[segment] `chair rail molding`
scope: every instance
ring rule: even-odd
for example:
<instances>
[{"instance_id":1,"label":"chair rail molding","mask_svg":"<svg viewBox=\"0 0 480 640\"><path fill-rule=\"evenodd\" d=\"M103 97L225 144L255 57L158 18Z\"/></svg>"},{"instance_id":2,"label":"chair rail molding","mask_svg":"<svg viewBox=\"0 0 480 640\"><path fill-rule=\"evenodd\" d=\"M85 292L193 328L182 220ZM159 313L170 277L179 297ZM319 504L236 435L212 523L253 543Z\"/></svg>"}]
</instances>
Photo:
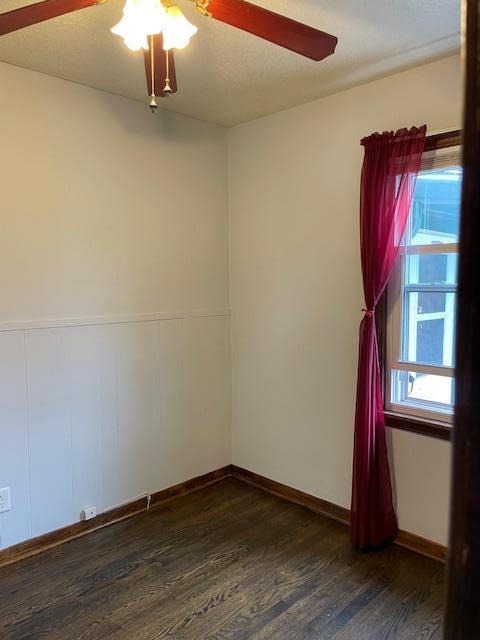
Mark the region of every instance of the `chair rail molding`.
<instances>
[{"instance_id":1,"label":"chair rail molding","mask_svg":"<svg viewBox=\"0 0 480 640\"><path fill-rule=\"evenodd\" d=\"M134 314L94 315L88 316L75 316L59 318L51 318L0 322L0 332L71 327L91 326L148 322L201 318L218 317L231 317L231 310L227 308L213 308L211 309L199 309L164 311L153 312Z\"/></svg>"}]
</instances>

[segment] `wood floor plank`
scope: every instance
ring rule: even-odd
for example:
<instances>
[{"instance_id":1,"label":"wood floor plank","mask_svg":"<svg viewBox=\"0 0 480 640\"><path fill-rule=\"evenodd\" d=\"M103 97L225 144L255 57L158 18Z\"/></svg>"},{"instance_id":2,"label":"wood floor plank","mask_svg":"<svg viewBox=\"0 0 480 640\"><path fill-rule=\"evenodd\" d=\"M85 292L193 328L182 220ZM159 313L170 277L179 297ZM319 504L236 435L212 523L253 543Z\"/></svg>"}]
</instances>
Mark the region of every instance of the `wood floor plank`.
<instances>
[{"instance_id":1,"label":"wood floor plank","mask_svg":"<svg viewBox=\"0 0 480 640\"><path fill-rule=\"evenodd\" d=\"M288 508L286 514L277 509L259 518L258 506L254 508L257 516L252 522L237 522L232 530L224 530L224 544L231 547L239 531L248 530L248 535L239 541L246 553L242 553L239 560L246 558L246 565L238 563L232 568L228 567L222 571L210 572L210 576L204 577L201 584L197 584L195 580L189 579L186 586L180 581L171 592L167 601L156 598L150 599L149 606L156 611L157 616L153 616L151 611L145 611L145 603L143 603L142 610L133 612L129 619L122 619L125 630L129 630L133 633L132 623L136 623L136 616L140 615L151 622L145 624L144 628L138 637L154 638L156 633L161 637L165 630L174 629L175 625L190 626L188 633L192 634L192 623L207 616L211 608L209 602L215 602L217 608L225 584L231 582L233 574L237 581L247 566L253 565L258 566L254 561L254 549L268 547L269 530L264 527L264 518L268 516L271 527L275 526L275 520L282 520L284 529L291 535L298 537L295 527L299 520L299 515ZM224 602L230 599L234 592L230 592ZM190 615L192 610L197 613L194 617ZM302 527L306 524L302 514ZM313 514L310 520L314 519Z\"/></svg>"},{"instance_id":2,"label":"wood floor plank","mask_svg":"<svg viewBox=\"0 0 480 640\"><path fill-rule=\"evenodd\" d=\"M303 531L293 528L281 539L270 542L264 541L261 547L250 546L250 557L242 559L235 567L233 590L224 597L223 586L217 587L197 604L194 617L190 620L190 612L184 617L189 623L191 636L199 639L210 636L214 628L223 620L233 620L237 623L230 629L230 634L223 634L225 638L230 637L239 638L248 637L247 619L253 621L268 612L282 596L292 590L292 585L299 586L311 578L312 573L319 572L318 561L303 566L297 561L295 568L287 566L293 557L298 557L306 548L313 546L318 530L314 532L313 527ZM271 570L259 576L259 567L265 566L266 559ZM221 609L219 616L215 615L210 603ZM250 609L244 612L246 603L252 603ZM293 539L288 541L288 552L285 547L288 538ZM170 636L159 634L159 638ZM251 544L250 538L246 544Z\"/></svg>"},{"instance_id":3,"label":"wood floor plank","mask_svg":"<svg viewBox=\"0 0 480 640\"><path fill-rule=\"evenodd\" d=\"M138 517L138 528L131 530L129 523L114 526L119 529L114 539L108 541L115 543L115 547L101 548L107 552L106 558L99 567L90 562L90 571L80 572L75 583L55 598L50 598L51 586L43 592L42 599L28 615L35 615L37 633L47 633L52 640L57 636L63 639L63 626L76 616L76 604L80 598L84 610L83 623L88 626L89 618L122 606L123 601L130 601L137 586L141 591L148 587L151 573L157 584L160 570L163 581L160 592L155 594L157 608L165 590L164 580L178 580L183 570L182 564L190 558L178 554L179 547L185 549L192 541L195 545L194 559L203 552L203 546L207 552L216 539L222 540L225 535L225 524L238 526L235 520L247 511L237 509L234 517L222 512L217 515L210 509L210 517L199 519L197 511L189 520L179 504L182 527L177 526L174 530L175 544L170 541L169 521L171 516L170 510L151 514L151 521L145 516ZM23 620L17 616L12 638L21 637ZM67 612L60 616L62 623L57 630L52 624L59 618L56 612L63 609ZM259 507L250 498L245 508L257 512ZM163 526L159 535L154 535L157 529L156 524L159 517ZM117 547L123 550L119 555Z\"/></svg>"},{"instance_id":4,"label":"wood floor plank","mask_svg":"<svg viewBox=\"0 0 480 640\"><path fill-rule=\"evenodd\" d=\"M442 565L395 546L375 554L362 554L350 549L347 527L233 479L229 479L178 499L167 506L117 524L0 570L0 596L2 600L0 639L9 640L289 640L438 640L441 636L444 574Z\"/></svg>"},{"instance_id":5,"label":"wood floor plank","mask_svg":"<svg viewBox=\"0 0 480 640\"><path fill-rule=\"evenodd\" d=\"M348 609L352 610L358 600L366 595L378 581L378 575L385 569L386 557L379 561L378 556L360 555L355 552L345 551L345 540L344 542L344 553L330 568L330 572L323 572L311 589L301 594L292 594L292 596L301 595L293 601L292 606L283 615L275 619L260 633L254 636L258 640L264 640L280 633L284 634L285 640L291 640L310 636L316 639L316 627L322 627L322 632L326 633L332 622L337 625Z\"/></svg>"}]
</instances>

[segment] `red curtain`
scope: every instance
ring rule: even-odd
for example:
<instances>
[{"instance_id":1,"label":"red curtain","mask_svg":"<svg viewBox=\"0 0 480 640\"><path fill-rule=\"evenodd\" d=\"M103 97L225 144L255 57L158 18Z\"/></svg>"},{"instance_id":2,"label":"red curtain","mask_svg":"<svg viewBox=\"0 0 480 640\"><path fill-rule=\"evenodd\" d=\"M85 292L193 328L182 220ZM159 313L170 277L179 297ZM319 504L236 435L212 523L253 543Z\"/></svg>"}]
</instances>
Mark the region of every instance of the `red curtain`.
<instances>
[{"instance_id":1,"label":"red curtain","mask_svg":"<svg viewBox=\"0 0 480 640\"><path fill-rule=\"evenodd\" d=\"M375 308L388 282L397 256L409 213L416 179L418 174L425 143L426 126L396 132L376 133L362 140L365 152L361 181L360 225L362 266L365 302L364 317L360 325L359 356L357 386L351 516L351 539L355 548L366 549L379 546L393 539L398 531L393 504L386 443L381 383L375 320Z\"/></svg>"}]
</instances>

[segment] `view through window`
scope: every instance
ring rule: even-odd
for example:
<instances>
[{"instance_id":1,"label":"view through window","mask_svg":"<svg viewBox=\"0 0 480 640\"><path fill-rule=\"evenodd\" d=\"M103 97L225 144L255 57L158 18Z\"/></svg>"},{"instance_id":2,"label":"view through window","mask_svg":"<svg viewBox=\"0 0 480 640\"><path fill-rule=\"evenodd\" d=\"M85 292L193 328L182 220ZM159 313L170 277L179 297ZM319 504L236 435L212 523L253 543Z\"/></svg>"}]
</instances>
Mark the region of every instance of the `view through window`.
<instances>
[{"instance_id":1,"label":"view through window","mask_svg":"<svg viewBox=\"0 0 480 640\"><path fill-rule=\"evenodd\" d=\"M454 352L458 249L462 173L459 150L446 149L446 153L425 154L421 171L418 177L406 232L396 272L389 290L389 298L393 299L389 315L390 373L389 388L390 408L420 416L446 419L453 413L454 397Z\"/></svg>"}]
</instances>

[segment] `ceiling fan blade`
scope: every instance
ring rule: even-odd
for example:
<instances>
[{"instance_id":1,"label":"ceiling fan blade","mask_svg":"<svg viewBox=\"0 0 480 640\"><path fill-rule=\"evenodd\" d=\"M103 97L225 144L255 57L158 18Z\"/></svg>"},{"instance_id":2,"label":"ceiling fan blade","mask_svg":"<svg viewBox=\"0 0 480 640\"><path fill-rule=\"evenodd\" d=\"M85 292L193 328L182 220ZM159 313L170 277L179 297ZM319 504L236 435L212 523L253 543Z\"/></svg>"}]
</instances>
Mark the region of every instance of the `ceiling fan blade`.
<instances>
[{"instance_id":1,"label":"ceiling fan blade","mask_svg":"<svg viewBox=\"0 0 480 640\"><path fill-rule=\"evenodd\" d=\"M252 34L314 60L319 61L334 53L338 41L336 37L242 0L196 0L198 10L202 13L220 21Z\"/></svg>"},{"instance_id":2,"label":"ceiling fan blade","mask_svg":"<svg viewBox=\"0 0 480 640\"><path fill-rule=\"evenodd\" d=\"M170 94L164 93L167 75L167 54L168 56L168 76L172 93L177 92L177 84L174 53L172 49L167 52L163 50L163 36L161 34L149 37L150 50L144 50L144 57L146 77L147 81L148 95L152 96L152 40L153 42L153 76L154 80L153 93L158 97L165 97Z\"/></svg>"},{"instance_id":3,"label":"ceiling fan blade","mask_svg":"<svg viewBox=\"0 0 480 640\"><path fill-rule=\"evenodd\" d=\"M98 0L45 0L41 2L16 9L12 11L0 14L0 36L55 17L69 13L98 4Z\"/></svg>"}]
</instances>

